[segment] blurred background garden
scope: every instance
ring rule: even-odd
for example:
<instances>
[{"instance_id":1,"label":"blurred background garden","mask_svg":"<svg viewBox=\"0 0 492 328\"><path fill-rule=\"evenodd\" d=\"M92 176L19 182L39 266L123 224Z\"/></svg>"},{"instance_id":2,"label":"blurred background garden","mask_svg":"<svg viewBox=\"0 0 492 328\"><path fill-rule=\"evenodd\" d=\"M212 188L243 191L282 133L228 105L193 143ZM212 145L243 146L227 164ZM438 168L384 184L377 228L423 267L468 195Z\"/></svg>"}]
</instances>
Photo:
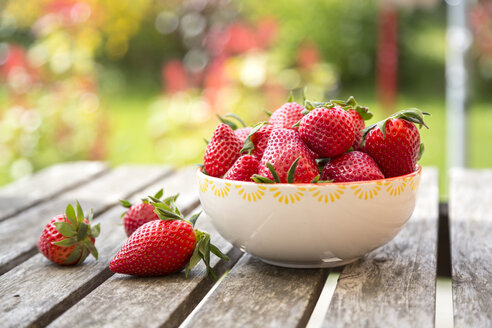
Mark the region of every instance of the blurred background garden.
<instances>
[{"instance_id":1,"label":"blurred background garden","mask_svg":"<svg viewBox=\"0 0 492 328\"><path fill-rule=\"evenodd\" d=\"M268 119L264 111L273 111L287 99L289 90L304 89L307 98L318 100L355 96L358 102L369 106L375 114L373 123L402 108L417 107L432 114L427 120L430 129L420 132L427 150L420 164L437 166L445 173L447 152L453 152L446 144L445 58L446 54L446 2L437 0L364 1L360 0L249 0L245 1L233 0L3 0L0 5L0 185L58 162L76 160L102 160L114 165L125 163L166 163L178 166L201 162L205 146L203 138L209 139L217 122L216 114L237 113L249 124ZM466 163L473 168L492 166L492 97L492 2L469 1L468 18L472 39L468 55L469 80L468 133Z\"/></svg>"}]
</instances>

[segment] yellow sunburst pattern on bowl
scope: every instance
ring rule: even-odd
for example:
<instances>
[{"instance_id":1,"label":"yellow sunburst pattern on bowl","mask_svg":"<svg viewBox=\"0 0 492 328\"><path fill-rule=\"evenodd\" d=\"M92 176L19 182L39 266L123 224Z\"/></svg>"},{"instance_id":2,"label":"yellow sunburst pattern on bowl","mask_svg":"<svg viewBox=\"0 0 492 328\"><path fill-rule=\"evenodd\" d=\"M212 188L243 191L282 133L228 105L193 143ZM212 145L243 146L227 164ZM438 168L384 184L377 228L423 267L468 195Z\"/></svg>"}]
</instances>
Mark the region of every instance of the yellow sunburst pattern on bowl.
<instances>
[{"instance_id":1,"label":"yellow sunburst pattern on bowl","mask_svg":"<svg viewBox=\"0 0 492 328\"><path fill-rule=\"evenodd\" d=\"M280 203L288 204L292 204L301 200L301 199L304 195L306 191L306 188L300 187L296 189L287 191L283 191L276 187L270 187L269 190L273 193L273 197Z\"/></svg>"},{"instance_id":2,"label":"yellow sunburst pattern on bowl","mask_svg":"<svg viewBox=\"0 0 492 328\"><path fill-rule=\"evenodd\" d=\"M214 193L214 195L220 197L220 198L224 198L228 196L231 188L231 183L227 182L225 182L223 186L219 186L216 184L212 182L211 183L211 189Z\"/></svg>"},{"instance_id":3,"label":"yellow sunburst pattern on bowl","mask_svg":"<svg viewBox=\"0 0 492 328\"><path fill-rule=\"evenodd\" d=\"M311 192L311 196L316 199L317 199L318 202L323 202L325 203L334 202L339 199L344 194L346 187L344 186L339 186L333 191L325 192L321 190L322 189L316 187L312 188L309 188L308 191Z\"/></svg>"},{"instance_id":4,"label":"yellow sunburst pattern on bowl","mask_svg":"<svg viewBox=\"0 0 492 328\"><path fill-rule=\"evenodd\" d=\"M198 181L200 190L204 193L208 190L209 185L212 184L212 181L205 179L201 180L199 179Z\"/></svg>"},{"instance_id":5,"label":"yellow sunburst pattern on bowl","mask_svg":"<svg viewBox=\"0 0 492 328\"><path fill-rule=\"evenodd\" d=\"M236 190L237 188L238 194L243 200L247 200L249 202L255 202L263 197L267 188L263 186L259 186L256 190L247 192L244 187L240 185L235 185Z\"/></svg>"},{"instance_id":6,"label":"yellow sunburst pattern on bowl","mask_svg":"<svg viewBox=\"0 0 492 328\"><path fill-rule=\"evenodd\" d=\"M355 196L362 200L372 199L378 195L382 188L382 182L377 182L375 185L371 183L367 184L357 185L350 187L352 189Z\"/></svg>"},{"instance_id":7,"label":"yellow sunburst pattern on bowl","mask_svg":"<svg viewBox=\"0 0 492 328\"><path fill-rule=\"evenodd\" d=\"M414 191L417 189L419 182L420 175L416 175L408 178L405 178L403 181L407 182L413 192Z\"/></svg>"},{"instance_id":8,"label":"yellow sunburst pattern on bowl","mask_svg":"<svg viewBox=\"0 0 492 328\"><path fill-rule=\"evenodd\" d=\"M385 182L384 187L388 193L392 196L398 196L402 193L403 193L406 188L407 184L407 182L403 180L402 181L396 180L395 181Z\"/></svg>"}]
</instances>

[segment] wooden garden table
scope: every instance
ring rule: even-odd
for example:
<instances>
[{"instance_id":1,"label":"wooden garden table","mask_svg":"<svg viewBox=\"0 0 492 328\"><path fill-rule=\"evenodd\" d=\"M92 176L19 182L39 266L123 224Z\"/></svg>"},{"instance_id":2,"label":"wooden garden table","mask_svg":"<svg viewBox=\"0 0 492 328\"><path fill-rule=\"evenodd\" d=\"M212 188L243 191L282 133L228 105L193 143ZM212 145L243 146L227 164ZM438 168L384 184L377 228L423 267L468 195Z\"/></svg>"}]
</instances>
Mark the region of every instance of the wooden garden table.
<instances>
[{"instance_id":1,"label":"wooden garden table","mask_svg":"<svg viewBox=\"0 0 492 328\"><path fill-rule=\"evenodd\" d=\"M111 169L102 163L78 162L53 166L23 180L15 182L0 189L0 327L46 326L55 327L267 327L361 327L431 327L435 325L436 279L438 267L438 248L451 251L454 322L456 327L492 327L492 171L454 170L450 172L449 229L451 244L446 246L448 230L438 235L439 227L447 227L447 206L439 203L437 169L424 168L415 212L400 234L388 244L368 254L356 262L337 270L321 269L288 269L271 266L241 252L219 236L205 214L196 226L211 233L213 242L229 255L230 261L226 262L213 259L213 268L222 278L217 282L204 276L204 265L196 267L187 279L180 273L164 277L138 278L112 273L107 265L126 238L120 219L122 208L117 204L120 198L136 200L165 187L165 194L180 193L178 204L187 215L200 210L194 168L176 170L163 166L123 166ZM91 256L80 267L62 267L52 264L37 252L36 244L43 228L50 218L64 211L66 204L78 200L85 209L93 208L102 231L97 241L100 257L96 262ZM331 294L326 292L325 282L340 275ZM317 314L318 320L311 319L313 312Z\"/></svg>"}]
</instances>

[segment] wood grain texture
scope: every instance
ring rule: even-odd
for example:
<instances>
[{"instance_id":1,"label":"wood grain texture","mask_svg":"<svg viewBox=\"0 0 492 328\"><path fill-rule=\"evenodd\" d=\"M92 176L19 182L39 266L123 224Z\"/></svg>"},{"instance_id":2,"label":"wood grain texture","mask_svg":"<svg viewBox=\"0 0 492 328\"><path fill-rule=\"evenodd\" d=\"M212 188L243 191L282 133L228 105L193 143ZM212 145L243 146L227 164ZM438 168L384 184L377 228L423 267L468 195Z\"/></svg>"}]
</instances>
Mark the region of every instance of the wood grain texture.
<instances>
[{"instance_id":1,"label":"wood grain texture","mask_svg":"<svg viewBox=\"0 0 492 328\"><path fill-rule=\"evenodd\" d=\"M65 327L68 321L71 327L177 327L198 303L215 282L211 278L205 278L205 267L201 263L192 270L186 279L183 272L161 277L142 278L116 274L90 293L75 306L67 311L50 325L50 327ZM197 222L197 229L211 233L212 242L233 259L227 264L213 256L210 262L217 274L223 273L242 253L220 237L214 230L207 215L203 215ZM89 307L93 310L89 316L84 309Z\"/></svg>"},{"instance_id":2,"label":"wood grain texture","mask_svg":"<svg viewBox=\"0 0 492 328\"><path fill-rule=\"evenodd\" d=\"M2 187L0 190L0 222L15 214L19 211L25 209L55 196L65 190L75 187L84 183L108 170L107 166L100 162L72 162L55 165L44 169L29 177L24 178Z\"/></svg>"},{"instance_id":3,"label":"wood grain texture","mask_svg":"<svg viewBox=\"0 0 492 328\"><path fill-rule=\"evenodd\" d=\"M53 217L64 212L68 202L74 204L77 199L87 213L91 207L96 214L102 212L118 202L118 200L144 187L170 172L168 168L153 166L122 166L82 186L60 194L55 198L21 212L11 218L0 223L0 275L19 263L19 260L25 260L25 254L29 256L34 254L37 241L44 227L49 221Z\"/></svg>"},{"instance_id":4,"label":"wood grain texture","mask_svg":"<svg viewBox=\"0 0 492 328\"><path fill-rule=\"evenodd\" d=\"M449 217L451 249L453 300L454 310L454 327L492 327L492 170L476 170L454 169L450 171Z\"/></svg>"},{"instance_id":5,"label":"wood grain texture","mask_svg":"<svg viewBox=\"0 0 492 328\"><path fill-rule=\"evenodd\" d=\"M224 278L215 290L211 293L203 304L186 323L185 327L301 327L305 326L317 300L327 276L327 270L317 269L292 269L282 268L263 263L262 261L249 255L245 255L240 260Z\"/></svg>"},{"instance_id":6,"label":"wood grain texture","mask_svg":"<svg viewBox=\"0 0 492 328\"><path fill-rule=\"evenodd\" d=\"M438 179L437 170L425 167L420 185L416 208L411 218L399 234L388 244L368 254L356 262L345 267L341 274L329 308L322 327L433 327L435 318L435 300L438 212Z\"/></svg>"},{"instance_id":7,"label":"wood grain texture","mask_svg":"<svg viewBox=\"0 0 492 328\"><path fill-rule=\"evenodd\" d=\"M4 327L38 326L45 326L107 279L114 274L108 268L109 263L126 238L121 222L120 215L124 209L119 206L115 206L96 219L101 222L101 234L96 243L100 256L98 262L89 256L82 266L72 267L61 267L53 264L47 260L39 253L7 273L0 277L0 315L2 319L0 326ZM181 195L179 200L181 208L188 213L197 203L198 196L195 188L189 187L191 180L189 171L184 171L175 175L158 181L144 190L136 193L130 200L135 201L155 192L163 186L167 189L166 195L180 191ZM71 310L80 310L86 317L100 305L92 304L86 307L77 305ZM73 326L77 323L69 316L69 321L62 320L62 326ZM139 175L145 181L145 172L141 171ZM114 306L116 302L112 299L107 305ZM186 185L181 184L186 181Z\"/></svg>"}]
</instances>

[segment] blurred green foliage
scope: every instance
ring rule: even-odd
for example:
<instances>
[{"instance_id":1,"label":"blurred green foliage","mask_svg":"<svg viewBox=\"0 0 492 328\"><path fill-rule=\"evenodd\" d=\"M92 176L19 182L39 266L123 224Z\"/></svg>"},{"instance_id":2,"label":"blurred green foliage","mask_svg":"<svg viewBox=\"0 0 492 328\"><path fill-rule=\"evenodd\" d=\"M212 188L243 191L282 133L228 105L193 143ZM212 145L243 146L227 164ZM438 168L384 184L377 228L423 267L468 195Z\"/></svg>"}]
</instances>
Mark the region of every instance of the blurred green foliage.
<instances>
[{"instance_id":1,"label":"blurred green foliage","mask_svg":"<svg viewBox=\"0 0 492 328\"><path fill-rule=\"evenodd\" d=\"M250 124L266 119L264 110L273 111L285 101L289 90L304 88L308 98L318 99L356 97L359 102L369 105L376 115L373 122L389 114L380 107L375 86L379 9L377 1L361 0L262 1L214 0L161 1L99 0L41 0L29 1L5 0L0 6L0 184L22 176L59 161L83 159L106 160L112 164L161 162L182 165L200 162L204 151L203 137L210 138L217 121L216 114L236 112ZM429 0L430 8L398 8L398 108L418 107L433 114L428 120L431 130L421 132L427 149L421 164L437 166L445 171L445 115L444 92L445 36L445 4ZM492 137L485 124L491 113L487 104L491 96L486 91L492 80L492 74L483 73L474 76L474 91L480 93L479 102L470 109L470 163L474 166L490 166L492 159L485 149ZM472 48L473 68L492 67L484 53Z\"/></svg>"}]
</instances>

